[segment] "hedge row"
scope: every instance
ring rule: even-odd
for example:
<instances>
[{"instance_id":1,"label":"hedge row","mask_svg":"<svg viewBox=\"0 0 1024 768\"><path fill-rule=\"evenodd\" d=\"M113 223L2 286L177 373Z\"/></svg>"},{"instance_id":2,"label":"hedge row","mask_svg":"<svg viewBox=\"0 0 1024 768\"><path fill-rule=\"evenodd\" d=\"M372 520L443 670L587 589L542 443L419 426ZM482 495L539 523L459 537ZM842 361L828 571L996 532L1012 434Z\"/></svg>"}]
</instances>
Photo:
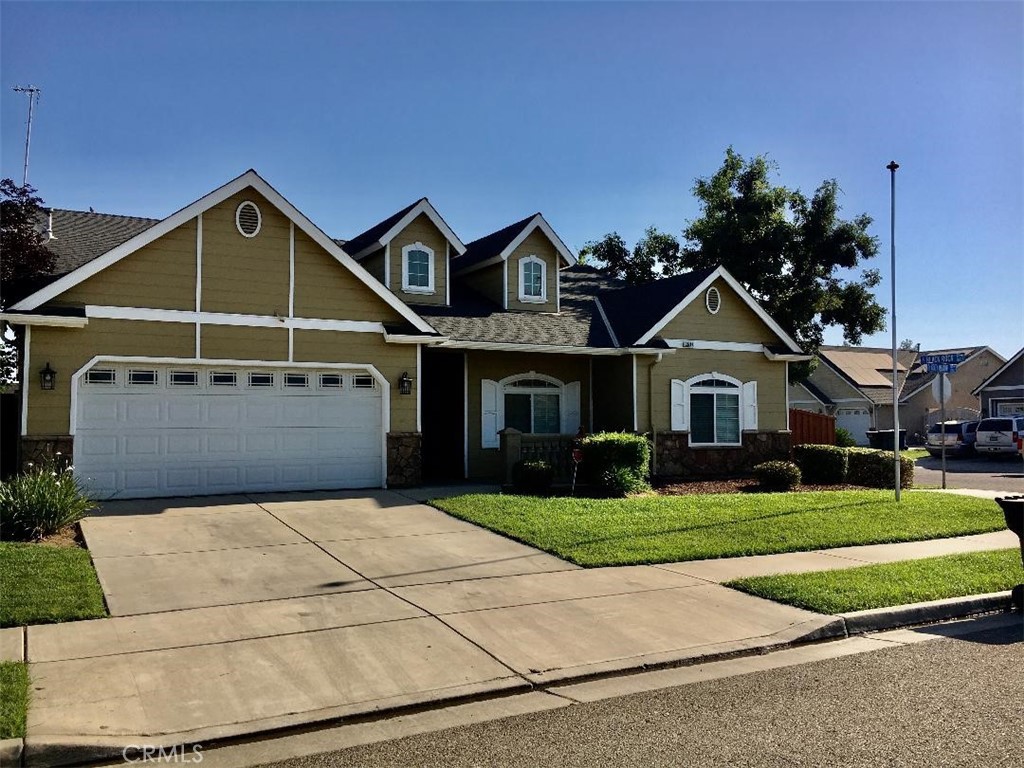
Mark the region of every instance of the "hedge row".
<instances>
[{"instance_id":1,"label":"hedge row","mask_svg":"<svg viewBox=\"0 0 1024 768\"><path fill-rule=\"evenodd\" d=\"M864 448L848 448L826 445L801 445L793 448L793 459L801 471L804 483L827 485L848 483L854 485L879 488L894 488L893 452ZM913 485L914 462L906 457L900 456L901 487L905 488Z\"/></svg>"}]
</instances>

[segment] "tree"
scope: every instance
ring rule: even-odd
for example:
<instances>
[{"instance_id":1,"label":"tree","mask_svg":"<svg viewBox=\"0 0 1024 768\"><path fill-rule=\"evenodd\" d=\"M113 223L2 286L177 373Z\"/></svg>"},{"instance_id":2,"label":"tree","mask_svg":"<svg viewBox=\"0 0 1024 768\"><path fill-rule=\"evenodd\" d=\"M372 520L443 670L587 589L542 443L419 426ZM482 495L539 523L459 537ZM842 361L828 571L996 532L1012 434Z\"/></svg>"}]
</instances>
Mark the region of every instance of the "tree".
<instances>
[{"instance_id":1,"label":"tree","mask_svg":"<svg viewBox=\"0 0 1024 768\"><path fill-rule=\"evenodd\" d=\"M29 185L19 186L10 178L0 179L0 307L6 306L9 292L13 284L51 272L54 267L54 255L45 247L46 237L41 225L44 216L43 201L35 194L36 190Z\"/></svg>"},{"instance_id":2,"label":"tree","mask_svg":"<svg viewBox=\"0 0 1024 768\"><path fill-rule=\"evenodd\" d=\"M622 237L616 232L606 234L601 240L587 242L579 254L583 262L595 261L606 274L633 284L649 282L664 274L666 265L673 265L679 260L679 241L670 234L659 232L654 226L649 226L631 252Z\"/></svg>"},{"instance_id":3,"label":"tree","mask_svg":"<svg viewBox=\"0 0 1024 768\"><path fill-rule=\"evenodd\" d=\"M878 240L867 231L873 220L863 213L847 221L839 218L839 186L835 179L823 181L810 199L799 191L772 184L769 175L777 167L764 154L747 161L730 147L719 170L712 177L696 179L693 191L701 205L701 216L689 223L683 233L685 244L672 270L686 271L723 265L806 351L813 353L823 342L824 328L841 326L845 342L858 345L864 336L885 329L885 311L870 291L881 282L878 270L862 269L859 276L849 277L846 270L855 270L878 253ZM810 366L794 367L794 378L809 374Z\"/></svg>"},{"instance_id":4,"label":"tree","mask_svg":"<svg viewBox=\"0 0 1024 768\"><path fill-rule=\"evenodd\" d=\"M909 351L919 351L920 345L908 337L900 342L899 347L900 350Z\"/></svg>"}]
</instances>

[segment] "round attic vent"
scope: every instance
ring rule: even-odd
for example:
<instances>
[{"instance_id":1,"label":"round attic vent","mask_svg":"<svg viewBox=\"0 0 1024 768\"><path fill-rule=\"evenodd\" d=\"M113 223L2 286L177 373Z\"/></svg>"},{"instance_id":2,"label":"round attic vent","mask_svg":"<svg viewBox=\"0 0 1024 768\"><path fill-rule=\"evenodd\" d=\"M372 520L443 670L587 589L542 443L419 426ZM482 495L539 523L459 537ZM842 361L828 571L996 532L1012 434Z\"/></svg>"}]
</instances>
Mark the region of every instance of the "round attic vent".
<instances>
[{"instance_id":1,"label":"round attic vent","mask_svg":"<svg viewBox=\"0 0 1024 768\"><path fill-rule=\"evenodd\" d=\"M721 305L721 298L719 290L715 287L710 287L706 293L706 307L711 314L717 314Z\"/></svg>"},{"instance_id":2,"label":"round attic vent","mask_svg":"<svg viewBox=\"0 0 1024 768\"><path fill-rule=\"evenodd\" d=\"M243 201L236 210L236 226L241 234L248 238L254 237L260 232L262 220L260 211L256 204L250 201Z\"/></svg>"}]
</instances>

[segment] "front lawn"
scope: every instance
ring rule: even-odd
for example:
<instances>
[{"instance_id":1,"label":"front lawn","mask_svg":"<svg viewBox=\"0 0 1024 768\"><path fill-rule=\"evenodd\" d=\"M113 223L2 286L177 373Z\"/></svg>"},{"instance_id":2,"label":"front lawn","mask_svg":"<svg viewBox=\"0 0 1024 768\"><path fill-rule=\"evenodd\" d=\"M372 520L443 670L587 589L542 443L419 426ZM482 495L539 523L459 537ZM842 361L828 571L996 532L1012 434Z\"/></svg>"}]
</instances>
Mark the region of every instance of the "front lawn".
<instances>
[{"instance_id":1,"label":"front lawn","mask_svg":"<svg viewBox=\"0 0 1024 768\"><path fill-rule=\"evenodd\" d=\"M1004 528L1003 515L992 501L943 493L907 492L898 506L891 491L859 490L783 493L648 496L620 499L543 498L505 495L469 495L432 501L435 506L457 517L476 523L585 566L625 565L777 553L845 546L931 539L995 531Z\"/></svg>"},{"instance_id":2,"label":"front lawn","mask_svg":"<svg viewBox=\"0 0 1024 768\"><path fill-rule=\"evenodd\" d=\"M0 662L0 739L24 738L25 732L29 682L28 677L27 664L20 662Z\"/></svg>"},{"instance_id":3,"label":"front lawn","mask_svg":"<svg viewBox=\"0 0 1024 768\"><path fill-rule=\"evenodd\" d=\"M1024 579L1019 547L1005 550L967 553L823 572L744 578L725 584L754 595L825 614L832 614L1008 590Z\"/></svg>"},{"instance_id":4,"label":"front lawn","mask_svg":"<svg viewBox=\"0 0 1024 768\"><path fill-rule=\"evenodd\" d=\"M919 447L912 448L909 448L901 451L901 455L915 461L920 458L923 458L929 456L927 449Z\"/></svg>"},{"instance_id":5,"label":"front lawn","mask_svg":"<svg viewBox=\"0 0 1024 768\"><path fill-rule=\"evenodd\" d=\"M0 627L56 622L103 617L107 615L103 595L88 551L75 547L60 547L35 544L0 542L0 592L3 596L0 606Z\"/></svg>"}]
</instances>

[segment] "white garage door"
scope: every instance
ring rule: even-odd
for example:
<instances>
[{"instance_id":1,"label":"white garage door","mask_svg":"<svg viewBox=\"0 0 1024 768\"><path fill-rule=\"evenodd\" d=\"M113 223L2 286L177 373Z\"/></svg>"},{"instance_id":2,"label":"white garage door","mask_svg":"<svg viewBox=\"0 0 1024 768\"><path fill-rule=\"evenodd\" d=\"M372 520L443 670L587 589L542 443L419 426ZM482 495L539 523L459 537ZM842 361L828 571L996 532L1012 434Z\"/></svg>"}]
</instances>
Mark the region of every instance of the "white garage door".
<instances>
[{"instance_id":1,"label":"white garage door","mask_svg":"<svg viewBox=\"0 0 1024 768\"><path fill-rule=\"evenodd\" d=\"M858 445L868 445L866 433L871 427L870 411L866 408L839 408L836 412L836 427L848 430Z\"/></svg>"},{"instance_id":2,"label":"white garage door","mask_svg":"<svg viewBox=\"0 0 1024 768\"><path fill-rule=\"evenodd\" d=\"M79 378L74 449L76 470L98 498L126 498L261 491L379 487L382 483L382 392L375 378L364 370L288 369L189 366L113 365L99 363Z\"/></svg>"}]
</instances>

